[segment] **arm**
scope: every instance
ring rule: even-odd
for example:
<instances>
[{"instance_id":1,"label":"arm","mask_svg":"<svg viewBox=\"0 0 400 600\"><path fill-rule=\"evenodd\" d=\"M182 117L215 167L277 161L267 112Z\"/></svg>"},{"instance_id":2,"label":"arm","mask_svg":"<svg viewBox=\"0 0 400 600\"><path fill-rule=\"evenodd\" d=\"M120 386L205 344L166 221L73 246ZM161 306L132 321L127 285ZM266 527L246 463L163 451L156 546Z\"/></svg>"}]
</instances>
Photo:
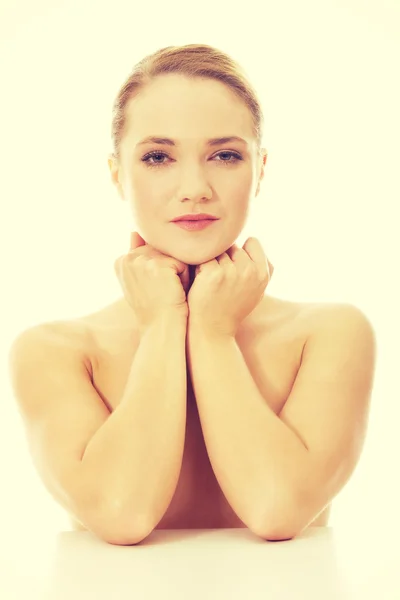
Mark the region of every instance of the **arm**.
<instances>
[{"instance_id":1,"label":"arm","mask_svg":"<svg viewBox=\"0 0 400 600\"><path fill-rule=\"evenodd\" d=\"M195 327L189 329L188 338L190 342L190 370L205 442L214 472L229 503L243 522L257 535L264 535L260 530L266 512L271 516L277 509L282 510L286 497L283 484L290 472L303 467L307 456L307 450L301 440L281 421L264 400L251 375L234 337L208 335ZM271 518L268 534L272 540L272 528L275 527L274 535L280 536L286 533L277 530L278 524Z\"/></svg>"},{"instance_id":2,"label":"arm","mask_svg":"<svg viewBox=\"0 0 400 600\"><path fill-rule=\"evenodd\" d=\"M287 539L295 535L317 516L348 479L360 455L366 427L366 418L374 364L374 338L372 328L359 310L347 305L336 307L305 351L303 361L291 393L280 416L276 415L264 400L250 374L234 338L209 335L189 325L190 361L193 383L205 440L213 469L228 500L241 519L256 533L268 539Z\"/></svg>"},{"instance_id":3,"label":"arm","mask_svg":"<svg viewBox=\"0 0 400 600\"><path fill-rule=\"evenodd\" d=\"M119 405L89 442L82 457L82 468L97 491L99 499L99 513L121 537L129 537L132 530L150 533L167 509L177 485L183 454L186 417L186 362L185 353L186 319L167 317L158 322L143 335L133 361L123 396Z\"/></svg>"}]
</instances>

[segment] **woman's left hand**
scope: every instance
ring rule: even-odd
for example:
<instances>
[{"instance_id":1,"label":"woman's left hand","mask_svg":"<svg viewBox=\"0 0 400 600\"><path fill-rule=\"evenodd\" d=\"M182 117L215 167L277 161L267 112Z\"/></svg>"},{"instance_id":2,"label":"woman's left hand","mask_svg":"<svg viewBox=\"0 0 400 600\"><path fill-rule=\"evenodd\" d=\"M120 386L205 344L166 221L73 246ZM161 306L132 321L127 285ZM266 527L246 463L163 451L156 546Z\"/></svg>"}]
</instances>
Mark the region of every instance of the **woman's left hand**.
<instances>
[{"instance_id":1,"label":"woman's left hand","mask_svg":"<svg viewBox=\"0 0 400 600\"><path fill-rule=\"evenodd\" d=\"M231 336L235 336L239 326L243 319L252 312L262 299L266 288L272 276L274 268L267 258L259 241L254 237L249 237L241 249L235 244L221 255L196 267L195 272L195 277L187 298L189 310L189 327L196 326L207 332Z\"/></svg>"}]
</instances>

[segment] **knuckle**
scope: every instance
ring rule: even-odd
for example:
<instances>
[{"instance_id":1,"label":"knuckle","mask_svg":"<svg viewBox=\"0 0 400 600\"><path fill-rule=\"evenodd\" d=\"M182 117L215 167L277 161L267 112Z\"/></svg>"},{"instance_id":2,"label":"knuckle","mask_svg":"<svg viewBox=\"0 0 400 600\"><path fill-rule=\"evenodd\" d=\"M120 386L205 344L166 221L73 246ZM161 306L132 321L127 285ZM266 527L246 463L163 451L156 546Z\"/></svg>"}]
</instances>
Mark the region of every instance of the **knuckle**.
<instances>
[{"instance_id":1,"label":"knuckle","mask_svg":"<svg viewBox=\"0 0 400 600\"><path fill-rule=\"evenodd\" d=\"M244 268L243 271L243 276L246 278L252 277L253 276L255 272L253 264L249 263L247 263Z\"/></svg>"},{"instance_id":2,"label":"knuckle","mask_svg":"<svg viewBox=\"0 0 400 600\"><path fill-rule=\"evenodd\" d=\"M130 256L132 265L136 268L146 266L148 259L144 254L138 254Z\"/></svg>"},{"instance_id":3,"label":"knuckle","mask_svg":"<svg viewBox=\"0 0 400 600\"><path fill-rule=\"evenodd\" d=\"M229 270L225 271L223 269L217 268L215 268L210 271L210 277L211 277L216 280L220 280L223 278L224 274L229 276Z\"/></svg>"},{"instance_id":4,"label":"knuckle","mask_svg":"<svg viewBox=\"0 0 400 600\"><path fill-rule=\"evenodd\" d=\"M149 272L153 273L158 270L158 265L156 261L150 259L144 263L144 269L148 272Z\"/></svg>"}]
</instances>

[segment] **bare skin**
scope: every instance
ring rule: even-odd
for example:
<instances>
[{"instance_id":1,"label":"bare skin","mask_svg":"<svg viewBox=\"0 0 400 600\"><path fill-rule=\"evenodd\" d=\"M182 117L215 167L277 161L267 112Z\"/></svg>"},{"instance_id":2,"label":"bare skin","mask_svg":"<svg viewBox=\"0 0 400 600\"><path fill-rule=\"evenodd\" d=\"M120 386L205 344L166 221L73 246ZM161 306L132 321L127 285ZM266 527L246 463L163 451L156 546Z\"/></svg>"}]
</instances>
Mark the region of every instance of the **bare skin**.
<instances>
[{"instance_id":1,"label":"bare skin","mask_svg":"<svg viewBox=\"0 0 400 600\"><path fill-rule=\"evenodd\" d=\"M236 339L252 375L270 408L278 415L282 409L293 385L300 363L304 345L321 311L321 305L316 304L291 302L266 295L259 305L242 324L237 334ZM59 332L74 340L91 374L94 387L111 413L117 406L122 396L129 370L139 342L131 311L124 298L100 310L70 322L53 323ZM181 472L175 492L167 511L154 529L227 528L242 528L247 527L235 513L225 498L212 469L203 437L193 390L188 370L187 420L185 444ZM310 525L324 526L328 524L331 507L330 503ZM71 515L71 523L74 530L83 530L87 529Z\"/></svg>"}]
</instances>

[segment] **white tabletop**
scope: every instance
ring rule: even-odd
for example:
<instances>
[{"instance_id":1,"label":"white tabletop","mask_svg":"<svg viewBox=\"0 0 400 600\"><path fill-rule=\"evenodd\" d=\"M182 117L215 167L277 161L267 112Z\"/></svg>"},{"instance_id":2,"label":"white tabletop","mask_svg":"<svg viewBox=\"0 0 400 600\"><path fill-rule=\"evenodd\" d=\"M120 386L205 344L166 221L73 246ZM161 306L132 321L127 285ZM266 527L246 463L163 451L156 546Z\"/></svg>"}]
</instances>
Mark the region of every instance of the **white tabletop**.
<instances>
[{"instance_id":1,"label":"white tabletop","mask_svg":"<svg viewBox=\"0 0 400 600\"><path fill-rule=\"evenodd\" d=\"M400 600L400 582L399 578L400 558L396 536L376 531L338 532L332 527L310 527L294 539L280 542L269 542L257 537L247 529L203 530L156 530L140 544L133 546L119 546L107 544L89 532L65 531L40 541L19 539L4 540L0 552L0 599L5 600L113 600L118 598L192 600L258 600L331 600L335 599L368 600Z\"/></svg>"}]
</instances>

